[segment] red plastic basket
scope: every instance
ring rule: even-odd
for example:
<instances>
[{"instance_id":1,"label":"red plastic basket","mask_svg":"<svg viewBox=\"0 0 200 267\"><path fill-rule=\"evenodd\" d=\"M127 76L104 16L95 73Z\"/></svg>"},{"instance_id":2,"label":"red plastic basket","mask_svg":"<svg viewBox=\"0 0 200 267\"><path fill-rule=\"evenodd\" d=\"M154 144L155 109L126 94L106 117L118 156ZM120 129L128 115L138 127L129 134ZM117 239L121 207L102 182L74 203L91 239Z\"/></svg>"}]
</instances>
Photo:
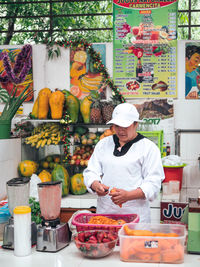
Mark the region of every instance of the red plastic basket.
<instances>
[{"instance_id":1,"label":"red plastic basket","mask_svg":"<svg viewBox=\"0 0 200 267\"><path fill-rule=\"evenodd\" d=\"M137 223L139 222L139 216L136 214L107 214L81 213L76 215L75 215L73 219L72 220L72 224L76 226L77 231L94 230L98 229L103 230L111 230L117 232L122 226L123 225L96 224L90 224L88 223L91 217L98 216L106 216L106 217L111 219L118 220L122 219L122 220L126 221L126 223L132 222Z\"/></svg>"}]
</instances>

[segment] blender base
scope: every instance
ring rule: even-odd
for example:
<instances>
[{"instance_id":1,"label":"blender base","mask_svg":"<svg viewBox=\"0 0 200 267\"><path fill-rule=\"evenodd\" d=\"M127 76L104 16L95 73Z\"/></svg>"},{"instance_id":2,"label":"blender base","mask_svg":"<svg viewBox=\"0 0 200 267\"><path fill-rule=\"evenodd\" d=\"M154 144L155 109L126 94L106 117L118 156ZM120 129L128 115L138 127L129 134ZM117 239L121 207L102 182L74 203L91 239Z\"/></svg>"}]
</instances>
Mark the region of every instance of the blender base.
<instances>
[{"instance_id":1,"label":"blender base","mask_svg":"<svg viewBox=\"0 0 200 267\"><path fill-rule=\"evenodd\" d=\"M38 226L37 235L37 242L36 249L37 251L46 252L56 252L60 250L69 245L69 244L71 240L71 232L67 223L60 223L62 224L58 224L56 227L44 226L40 225Z\"/></svg>"},{"instance_id":2,"label":"blender base","mask_svg":"<svg viewBox=\"0 0 200 267\"><path fill-rule=\"evenodd\" d=\"M8 225L7 223L4 227L3 242L2 248L7 249L14 249L14 220L12 216L9 220ZM32 246L36 244L37 242L37 227L35 222L32 222L31 225L31 240Z\"/></svg>"}]
</instances>

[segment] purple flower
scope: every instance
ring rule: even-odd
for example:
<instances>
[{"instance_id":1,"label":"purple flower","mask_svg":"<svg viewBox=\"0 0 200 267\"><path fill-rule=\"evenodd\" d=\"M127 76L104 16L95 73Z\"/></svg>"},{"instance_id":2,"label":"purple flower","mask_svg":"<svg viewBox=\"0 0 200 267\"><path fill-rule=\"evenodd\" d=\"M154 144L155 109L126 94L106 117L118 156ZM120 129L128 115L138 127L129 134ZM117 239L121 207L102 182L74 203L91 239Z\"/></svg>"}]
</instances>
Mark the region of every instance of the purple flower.
<instances>
[{"instance_id":1,"label":"purple flower","mask_svg":"<svg viewBox=\"0 0 200 267\"><path fill-rule=\"evenodd\" d=\"M6 52L2 52L0 55L0 60L3 60L4 67L6 71L6 75L3 77L4 76L0 75L0 82L5 82L3 83L10 81L16 84L22 83L25 79L31 67L32 48L31 45L24 45L21 51L18 55L13 69L12 68L8 55ZM20 72L21 70L21 74Z\"/></svg>"}]
</instances>

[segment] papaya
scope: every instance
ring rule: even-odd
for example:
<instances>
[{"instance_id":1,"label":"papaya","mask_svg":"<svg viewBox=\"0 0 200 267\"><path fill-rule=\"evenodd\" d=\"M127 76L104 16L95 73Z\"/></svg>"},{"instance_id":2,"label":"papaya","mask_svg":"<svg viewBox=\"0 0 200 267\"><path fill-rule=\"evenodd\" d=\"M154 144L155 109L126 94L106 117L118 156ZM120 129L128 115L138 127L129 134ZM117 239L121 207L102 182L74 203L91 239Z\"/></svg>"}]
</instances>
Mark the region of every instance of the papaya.
<instances>
[{"instance_id":1,"label":"papaya","mask_svg":"<svg viewBox=\"0 0 200 267\"><path fill-rule=\"evenodd\" d=\"M47 119L47 117L49 110L49 98L51 94L51 90L48 88L44 88L42 89L41 89L38 95L38 119Z\"/></svg>"},{"instance_id":2,"label":"papaya","mask_svg":"<svg viewBox=\"0 0 200 267\"><path fill-rule=\"evenodd\" d=\"M66 109L69 115L72 122L72 123L76 123L78 122L79 112L80 106L79 99L68 91L67 90L63 90L65 95L65 103Z\"/></svg>"},{"instance_id":3,"label":"papaya","mask_svg":"<svg viewBox=\"0 0 200 267\"><path fill-rule=\"evenodd\" d=\"M60 119L62 118L64 103L65 99L65 95L59 90L57 89L53 92L52 92L49 98L49 103L51 111L51 118L54 119Z\"/></svg>"},{"instance_id":4,"label":"papaya","mask_svg":"<svg viewBox=\"0 0 200 267\"><path fill-rule=\"evenodd\" d=\"M75 195L81 195L86 193L87 191L87 189L84 183L84 181L83 174L81 173L77 173L71 177L70 180L70 192Z\"/></svg>"},{"instance_id":5,"label":"papaya","mask_svg":"<svg viewBox=\"0 0 200 267\"><path fill-rule=\"evenodd\" d=\"M65 196L67 196L69 194L70 180L68 172L62 165L58 164L56 164L51 174L52 180L53 181L62 181L62 197Z\"/></svg>"},{"instance_id":6,"label":"papaya","mask_svg":"<svg viewBox=\"0 0 200 267\"><path fill-rule=\"evenodd\" d=\"M38 117L38 97L37 97L34 103L31 114L30 115L31 118L33 119L37 119Z\"/></svg>"},{"instance_id":7,"label":"papaya","mask_svg":"<svg viewBox=\"0 0 200 267\"><path fill-rule=\"evenodd\" d=\"M43 170L38 174L38 175L41 181L44 182L50 182L51 180L51 173L47 172L49 171Z\"/></svg>"},{"instance_id":8,"label":"papaya","mask_svg":"<svg viewBox=\"0 0 200 267\"><path fill-rule=\"evenodd\" d=\"M86 96L86 98L85 96L81 102L80 107L80 111L82 115L84 123L90 123L90 110L92 102L92 100L91 96Z\"/></svg>"},{"instance_id":9,"label":"papaya","mask_svg":"<svg viewBox=\"0 0 200 267\"><path fill-rule=\"evenodd\" d=\"M29 177L33 174L36 173L36 172L38 168L38 164L34 161L28 160L23 160L25 161L21 161L18 165L18 171L19 175L25 177Z\"/></svg>"}]
</instances>

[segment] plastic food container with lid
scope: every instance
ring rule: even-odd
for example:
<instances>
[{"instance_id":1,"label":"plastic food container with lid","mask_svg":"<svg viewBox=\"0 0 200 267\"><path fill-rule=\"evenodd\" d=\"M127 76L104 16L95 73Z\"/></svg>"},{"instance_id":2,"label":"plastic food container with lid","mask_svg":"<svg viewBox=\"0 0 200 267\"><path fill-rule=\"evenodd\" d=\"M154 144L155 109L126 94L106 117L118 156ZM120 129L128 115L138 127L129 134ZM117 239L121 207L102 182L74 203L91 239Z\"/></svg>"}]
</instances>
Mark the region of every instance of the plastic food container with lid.
<instances>
[{"instance_id":1,"label":"plastic food container with lid","mask_svg":"<svg viewBox=\"0 0 200 267\"><path fill-rule=\"evenodd\" d=\"M163 224L127 223L129 224L124 224L118 233L120 241L120 260L130 262L134 262L163 263L184 263L184 245L186 234L185 225L169 224Z\"/></svg>"}]
</instances>

